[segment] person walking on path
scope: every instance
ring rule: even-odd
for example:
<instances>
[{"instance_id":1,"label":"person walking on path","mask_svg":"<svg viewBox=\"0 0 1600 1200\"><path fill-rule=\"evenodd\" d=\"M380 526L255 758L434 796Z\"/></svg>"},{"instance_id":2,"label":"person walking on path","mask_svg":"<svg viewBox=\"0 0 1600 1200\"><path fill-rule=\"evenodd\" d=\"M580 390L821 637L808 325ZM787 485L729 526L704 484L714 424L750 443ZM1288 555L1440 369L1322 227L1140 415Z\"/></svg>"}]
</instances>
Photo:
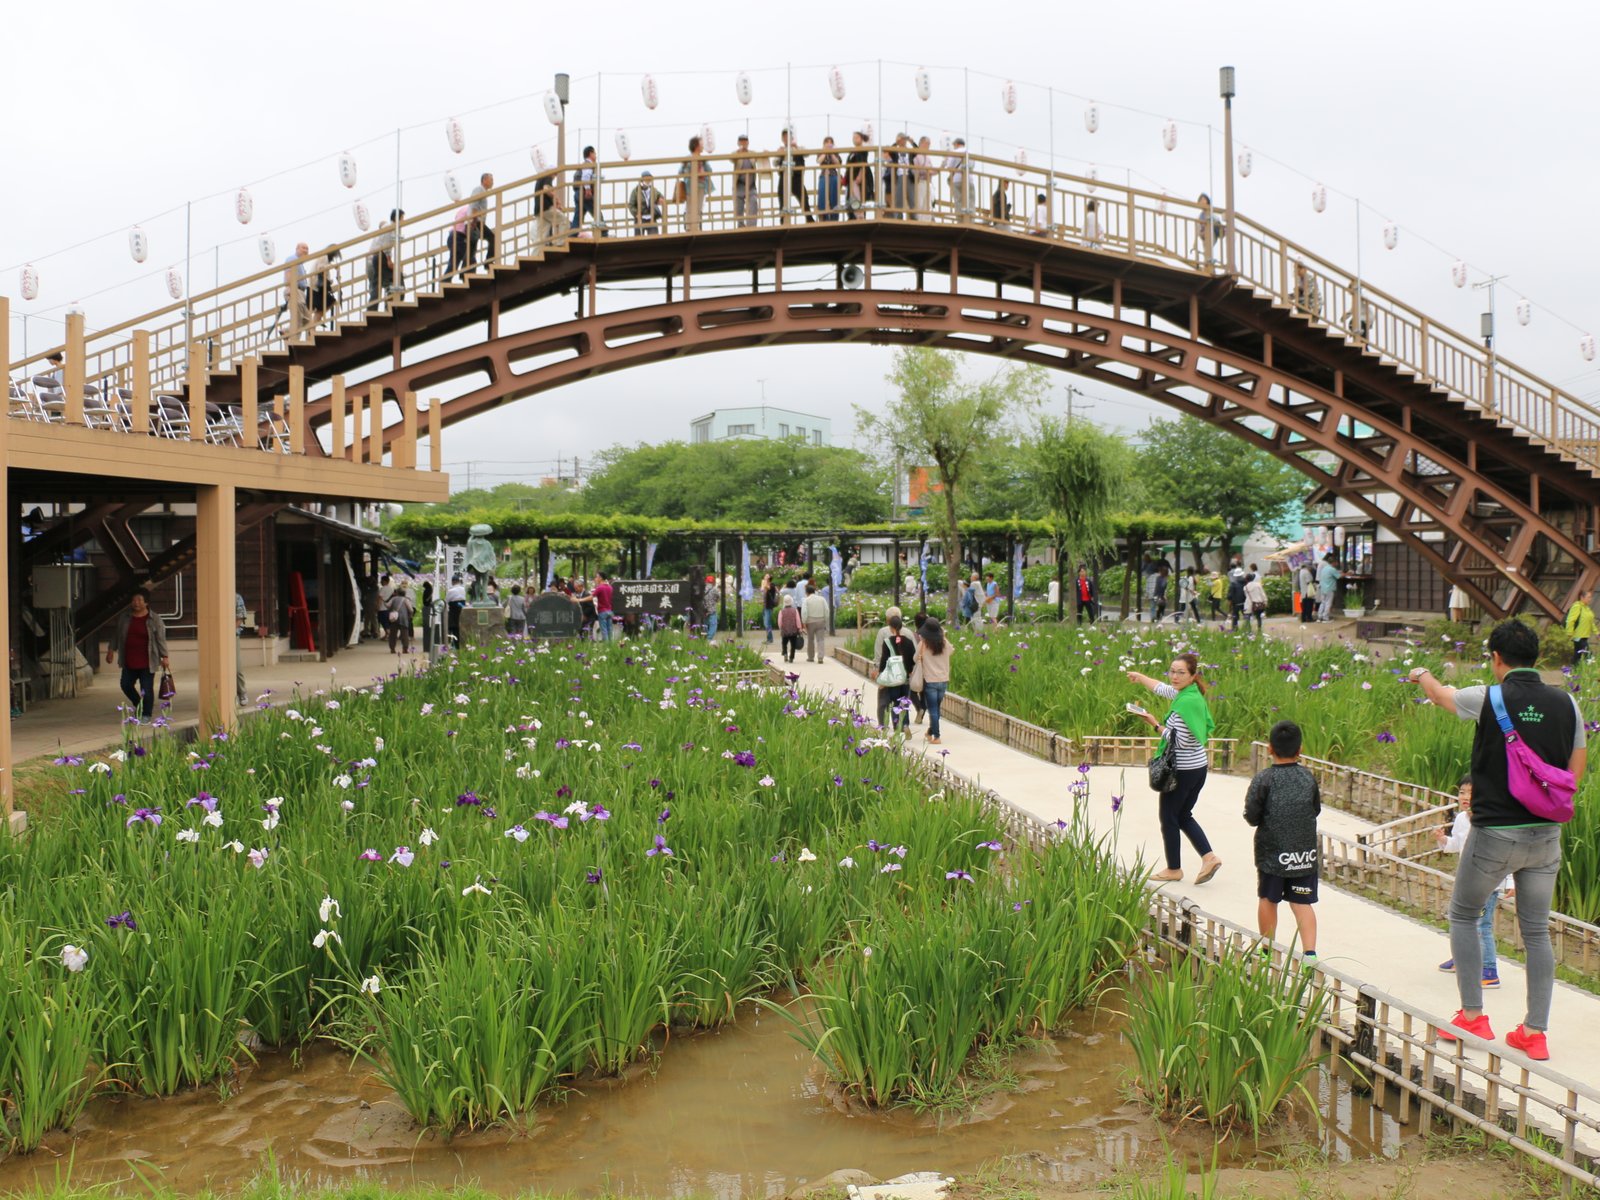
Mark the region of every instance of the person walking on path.
<instances>
[{"instance_id":1,"label":"person walking on path","mask_svg":"<svg viewBox=\"0 0 1600 1200\"><path fill-rule=\"evenodd\" d=\"M1197 603L1197 591L1194 567L1190 567L1179 573L1177 605L1174 611L1175 623L1181 624L1187 613L1191 613L1196 621L1200 620Z\"/></svg>"},{"instance_id":2,"label":"person walking on path","mask_svg":"<svg viewBox=\"0 0 1600 1200\"><path fill-rule=\"evenodd\" d=\"M1247 615L1255 618L1258 633L1263 632L1264 620L1268 604L1266 592L1255 564L1251 564L1251 571L1247 574L1244 587Z\"/></svg>"},{"instance_id":3,"label":"person walking on path","mask_svg":"<svg viewBox=\"0 0 1600 1200\"><path fill-rule=\"evenodd\" d=\"M989 624L998 628L1000 615L1000 601L998 587L993 571L985 574L984 583L984 600L985 614Z\"/></svg>"},{"instance_id":4,"label":"person walking on path","mask_svg":"<svg viewBox=\"0 0 1600 1200\"><path fill-rule=\"evenodd\" d=\"M1166 684L1138 672L1128 671L1128 679L1171 703L1164 720L1144 711L1140 715L1154 728L1164 731L1163 741L1174 738L1177 787L1159 797L1159 814L1167 869L1151 875L1157 881L1181 881L1181 837L1186 837L1196 852L1202 855L1201 868L1194 882L1201 885L1213 878L1222 864L1193 814L1207 777L1208 757L1206 745L1216 725L1205 699L1206 692L1196 654L1186 652L1172 660Z\"/></svg>"},{"instance_id":5,"label":"person walking on path","mask_svg":"<svg viewBox=\"0 0 1600 1200\"><path fill-rule=\"evenodd\" d=\"M1314 618L1316 608L1315 575L1309 562L1299 565L1296 576L1296 589L1299 595L1299 615L1302 623L1310 623Z\"/></svg>"},{"instance_id":6,"label":"person walking on path","mask_svg":"<svg viewBox=\"0 0 1600 1200\"><path fill-rule=\"evenodd\" d=\"M885 610L885 624L878 629L875 635L871 659L876 665L881 658L884 645L889 641L892 634L900 629L903 624L903 610L897 606L891 606ZM885 725L888 703L885 687L881 682L877 688L876 705L877 723L881 726Z\"/></svg>"},{"instance_id":7,"label":"person walking on path","mask_svg":"<svg viewBox=\"0 0 1600 1200\"><path fill-rule=\"evenodd\" d=\"M610 576L604 572L596 572L592 590L600 639L608 643L612 637L614 614L614 590L610 582Z\"/></svg>"},{"instance_id":8,"label":"person walking on path","mask_svg":"<svg viewBox=\"0 0 1600 1200\"><path fill-rule=\"evenodd\" d=\"M929 617L920 626L918 644L915 659L922 672L922 695L927 715L927 744L941 745L941 717L942 703L949 686L951 648L943 633L942 626L936 619Z\"/></svg>"},{"instance_id":9,"label":"person walking on path","mask_svg":"<svg viewBox=\"0 0 1600 1200\"><path fill-rule=\"evenodd\" d=\"M1163 569L1158 569L1149 575L1147 581L1147 598L1149 602L1149 619L1152 624L1158 624L1165 615L1168 585L1168 573Z\"/></svg>"},{"instance_id":10,"label":"person walking on path","mask_svg":"<svg viewBox=\"0 0 1600 1200\"><path fill-rule=\"evenodd\" d=\"M1498 972L1497 947L1494 930L1494 913L1502 899L1515 896L1515 880L1509 876L1489 896L1478 923L1478 931L1482 953L1482 985L1484 989L1496 989L1500 987ZM1434 831L1440 849L1445 853L1460 854L1465 848L1471 829L1472 780L1469 774L1460 781L1457 799L1459 810L1448 830L1441 826ZM1438 965L1441 972L1455 973L1455 960L1451 958Z\"/></svg>"},{"instance_id":11,"label":"person walking on path","mask_svg":"<svg viewBox=\"0 0 1600 1200\"><path fill-rule=\"evenodd\" d=\"M894 729L901 732L909 729L910 689L910 676L915 664L916 646L913 640L904 630L902 617L898 609L891 609L881 646L876 657L880 720L886 711Z\"/></svg>"},{"instance_id":12,"label":"person walking on path","mask_svg":"<svg viewBox=\"0 0 1600 1200\"><path fill-rule=\"evenodd\" d=\"M771 573L767 572L763 575L760 587L762 602L762 621L765 632L765 640L768 645L774 642L774 622L779 600L779 594Z\"/></svg>"},{"instance_id":13,"label":"person walking on path","mask_svg":"<svg viewBox=\"0 0 1600 1200\"><path fill-rule=\"evenodd\" d=\"M1077 600L1077 620L1081 623L1086 617L1092 625L1099 619L1099 599L1097 590L1085 567L1080 565L1075 584Z\"/></svg>"},{"instance_id":14,"label":"person walking on path","mask_svg":"<svg viewBox=\"0 0 1600 1200\"><path fill-rule=\"evenodd\" d=\"M1317 921L1314 906L1318 899L1319 842L1316 822L1321 810L1319 786L1314 775L1299 760L1303 737L1300 727L1291 720L1277 722L1268 734L1272 764L1253 778L1247 791L1244 814L1245 823L1255 828L1254 853L1258 876L1258 931L1267 941L1276 938L1279 904L1287 899L1295 920L1303 959L1311 963L1317 956Z\"/></svg>"},{"instance_id":15,"label":"person walking on path","mask_svg":"<svg viewBox=\"0 0 1600 1200\"><path fill-rule=\"evenodd\" d=\"M122 664L120 687L132 706L135 720L149 721L153 715L155 699L154 664L158 663L164 672L170 666L164 621L149 608L149 591L141 586L133 591L128 610L120 616L106 655L106 664L115 666L120 658Z\"/></svg>"},{"instance_id":16,"label":"person walking on path","mask_svg":"<svg viewBox=\"0 0 1600 1200\"><path fill-rule=\"evenodd\" d=\"M1511 619L1496 626L1487 642L1495 685L1453 688L1440 683L1425 666L1410 672L1430 702L1476 724L1471 759L1471 829L1460 858L1449 908L1452 953L1461 1006L1440 1038L1455 1041L1457 1029L1491 1041L1494 1035L1482 998L1482 951L1478 926L1490 894L1509 873L1519 894L1516 909L1525 951L1527 996L1524 1020L1506 1036L1506 1044L1541 1062L1549 1057L1547 1035L1554 979L1554 960L1549 930L1552 894L1562 859L1561 824L1534 813L1512 790L1509 758L1511 745L1499 722L1502 712L1515 732L1516 742L1549 766L1566 769L1579 782L1586 766L1586 732L1576 698L1565 689L1544 684L1534 665L1539 655L1539 636L1530 626Z\"/></svg>"},{"instance_id":17,"label":"person walking on path","mask_svg":"<svg viewBox=\"0 0 1600 1200\"><path fill-rule=\"evenodd\" d=\"M1332 553L1325 555L1318 572L1319 606L1317 619L1322 622L1330 621L1332 608L1337 587L1342 575L1335 563Z\"/></svg>"},{"instance_id":18,"label":"person walking on path","mask_svg":"<svg viewBox=\"0 0 1600 1200\"><path fill-rule=\"evenodd\" d=\"M1238 573L1230 572L1228 584L1228 598L1230 609L1230 629L1237 631L1241 615L1245 613L1247 600L1246 589L1248 574L1241 569Z\"/></svg>"},{"instance_id":19,"label":"person walking on path","mask_svg":"<svg viewBox=\"0 0 1600 1200\"><path fill-rule=\"evenodd\" d=\"M1447 603L1448 616L1451 621L1457 623L1466 623L1470 610L1470 599L1459 583L1453 583L1450 588Z\"/></svg>"},{"instance_id":20,"label":"person walking on path","mask_svg":"<svg viewBox=\"0 0 1600 1200\"><path fill-rule=\"evenodd\" d=\"M721 590L715 575L709 574L705 578L705 587L701 601L701 613L706 631L705 637L708 644L714 642L720 616Z\"/></svg>"},{"instance_id":21,"label":"person walking on path","mask_svg":"<svg viewBox=\"0 0 1600 1200\"><path fill-rule=\"evenodd\" d=\"M1590 657L1589 640L1596 634L1596 617L1592 608L1593 588L1582 591L1566 616L1565 625L1566 631L1573 640L1575 660L1580 663L1586 658Z\"/></svg>"},{"instance_id":22,"label":"person walking on path","mask_svg":"<svg viewBox=\"0 0 1600 1200\"><path fill-rule=\"evenodd\" d=\"M777 623L781 640L780 646L781 654L785 662L793 664L797 652L801 649L804 638L804 625L800 610L796 605L792 595L784 592Z\"/></svg>"},{"instance_id":23,"label":"person walking on path","mask_svg":"<svg viewBox=\"0 0 1600 1200\"><path fill-rule=\"evenodd\" d=\"M506 604L506 633L510 636L520 636L526 632L527 600L520 585L512 585Z\"/></svg>"},{"instance_id":24,"label":"person walking on path","mask_svg":"<svg viewBox=\"0 0 1600 1200\"><path fill-rule=\"evenodd\" d=\"M1228 578L1220 571L1213 571L1210 577L1208 593L1211 619L1221 620L1223 613L1222 605L1227 596L1228 588Z\"/></svg>"},{"instance_id":25,"label":"person walking on path","mask_svg":"<svg viewBox=\"0 0 1600 1200\"><path fill-rule=\"evenodd\" d=\"M809 662L823 663L826 659L826 643L830 610L826 599L818 590L814 581L806 583L806 596L802 609L805 626L806 648Z\"/></svg>"},{"instance_id":26,"label":"person walking on path","mask_svg":"<svg viewBox=\"0 0 1600 1200\"><path fill-rule=\"evenodd\" d=\"M407 655L411 653L415 608L410 596L408 581L401 578L387 602L387 634L390 653L398 653Z\"/></svg>"}]
</instances>

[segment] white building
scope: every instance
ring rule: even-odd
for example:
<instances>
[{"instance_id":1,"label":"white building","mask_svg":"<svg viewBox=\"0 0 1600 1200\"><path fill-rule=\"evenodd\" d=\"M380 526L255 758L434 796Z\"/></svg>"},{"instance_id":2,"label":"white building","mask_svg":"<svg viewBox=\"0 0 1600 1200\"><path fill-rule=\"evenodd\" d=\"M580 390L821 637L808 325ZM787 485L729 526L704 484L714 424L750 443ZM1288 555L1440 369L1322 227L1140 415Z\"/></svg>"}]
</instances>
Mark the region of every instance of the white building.
<instances>
[{"instance_id":1,"label":"white building","mask_svg":"<svg viewBox=\"0 0 1600 1200\"><path fill-rule=\"evenodd\" d=\"M831 445L831 420L825 417L769 406L715 410L691 422L690 441L695 444L734 439L798 440L810 445L823 446Z\"/></svg>"}]
</instances>

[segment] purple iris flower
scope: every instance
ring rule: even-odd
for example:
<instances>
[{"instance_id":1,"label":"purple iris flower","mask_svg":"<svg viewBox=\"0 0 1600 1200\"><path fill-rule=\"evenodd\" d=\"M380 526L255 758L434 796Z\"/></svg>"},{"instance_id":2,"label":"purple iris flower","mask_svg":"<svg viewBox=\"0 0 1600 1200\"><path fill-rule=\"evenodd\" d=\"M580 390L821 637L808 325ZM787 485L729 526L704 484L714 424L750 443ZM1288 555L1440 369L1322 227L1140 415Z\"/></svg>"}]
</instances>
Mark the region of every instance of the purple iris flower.
<instances>
[{"instance_id":1,"label":"purple iris flower","mask_svg":"<svg viewBox=\"0 0 1600 1200\"><path fill-rule=\"evenodd\" d=\"M664 808L657 818L658 823L663 825L671 818L672 814L670 808Z\"/></svg>"},{"instance_id":2,"label":"purple iris flower","mask_svg":"<svg viewBox=\"0 0 1600 1200\"><path fill-rule=\"evenodd\" d=\"M594 885L598 885L602 883L603 879L603 873L602 869L596 868L587 872L585 877L587 882Z\"/></svg>"},{"instance_id":3,"label":"purple iris flower","mask_svg":"<svg viewBox=\"0 0 1600 1200\"><path fill-rule=\"evenodd\" d=\"M737 766L748 768L753 768L756 764L756 756L751 752L745 751L741 751L734 754L733 760Z\"/></svg>"},{"instance_id":4,"label":"purple iris flower","mask_svg":"<svg viewBox=\"0 0 1600 1200\"><path fill-rule=\"evenodd\" d=\"M652 789L660 789L663 785L661 780L657 778L652 778L649 782L648 786Z\"/></svg>"},{"instance_id":5,"label":"purple iris flower","mask_svg":"<svg viewBox=\"0 0 1600 1200\"><path fill-rule=\"evenodd\" d=\"M148 752L147 748L142 744L137 744L133 747L132 752L135 757L144 757Z\"/></svg>"},{"instance_id":6,"label":"purple iris flower","mask_svg":"<svg viewBox=\"0 0 1600 1200\"><path fill-rule=\"evenodd\" d=\"M654 837L654 846L646 851L646 857L653 857L659 855L668 856L672 856L674 852L666 843L665 838L659 834Z\"/></svg>"},{"instance_id":7,"label":"purple iris flower","mask_svg":"<svg viewBox=\"0 0 1600 1200\"><path fill-rule=\"evenodd\" d=\"M953 870L945 873L945 879L950 880L973 882L973 878L966 870Z\"/></svg>"},{"instance_id":8,"label":"purple iris flower","mask_svg":"<svg viewBox=\"0 0 1600 1200\"><path fill-rule=\"evenodd\" d=\"M360 861L375 862L381 862L384 858L376 849L368 848L363 851L358 857Z\"/></svg>"},{"instance_id":9,"label":"purple iris flower","mask_svg":"<svg viewBox=\"0 0 1600 1200\"><path fill-rule=\"evenodd\" d=\"M458 795L456 801L456 806L479 806L482 802L480 798L475 792L469 791Z\"/></svg>"},{"instance_id":10,"label":"purple iris flower","mask_svg":"<svg viewBox=\"0 0 1600 1200\"><path fill-rule=\"evenodd\" d=\"M145 822L158 827L162 822L159 808L139 808L126 820L126 827L130 828L137 823Z\"/></svg>"},{"instance_id":11,"label":"purple iris flower","mask_svg":"<svg viewBox=\"0 0 1600 1200\"><path fill-rule=\"evenodd\" d=\"M585 820L592 819L600 821L604 821L609 820L611 813L602 805L597 804L582 818Z\"/></svg>"},{"instance_id":12,"label":"purple iris flower","mask_svg":"<svg viewBox=\"0 0 1600 1200\"><path fill-rule=\"evenodd\" d=\"M883 844L878 842L874 839L869 839L867 846L869 850L876 852L888 848Z\"/></svg>"},{"instance_id":13,"label":"purple iris flower","mask_svg":"<svg viewBox=\"0 0 1600 1200\"><path fill-rule=\"evenodd\" d=\"M81 756L69 755L64 755L53 759L53 765L60 766L71 766L82 765L84 760Z\"/></svg>"},{"instance_id":14,"label":"purple iris flower","mask_svg":"<svg viewBox=\"0 0 1600 1200\"><path fill-rule=\"evenodd\" d=\"M1003 844L998 840L979 842L977 848L985 849L998 852L1003 850Z\"/></svg>"},{"instance_id":15,"label":"purple iris flower","mask_svg":"<svg viewBox=\"0 0 1600 1200\"><path fill-rule=\"evenodd\" d=\"M197 795L189 799L186 803L186 807L200 806L208 812L212 812L216 810L218 803L218 799L206 791L200 791Z\"/></svg>"},{"instance_id":16,"label":"purple iris flower","mask_svg":"<svg viewBox=\"0 0 1600 1200\"><path fill-rule=\"evenodd\" d=\"M1391 732L1387 730L1382 730L1376 736L1377 742L1391 744L1397 742L1397 737Z\"/></svg>"},{"instance_id":17,"label":"purple iris flower","mask_svg":"<svg viewBox=\"0 0 1600 1200\"><path fill-rule=\"evenodd\" d=\"M123 793L115 793L111 799L111 803L126 805L127 803L127 796Z\"/></svg>"},{"instance_id":18,"label":"purple iris flower","mask_svg":"<svg viewBox=\"0 0 1600 1200\"><path fill-rule=\"evenodd\" d=\"M119 914L107 917L104 922L110 929L124 928L131 932L136 931L138 927L134 918L130 911L126 910Z\"/></svg>"}]
</instances>

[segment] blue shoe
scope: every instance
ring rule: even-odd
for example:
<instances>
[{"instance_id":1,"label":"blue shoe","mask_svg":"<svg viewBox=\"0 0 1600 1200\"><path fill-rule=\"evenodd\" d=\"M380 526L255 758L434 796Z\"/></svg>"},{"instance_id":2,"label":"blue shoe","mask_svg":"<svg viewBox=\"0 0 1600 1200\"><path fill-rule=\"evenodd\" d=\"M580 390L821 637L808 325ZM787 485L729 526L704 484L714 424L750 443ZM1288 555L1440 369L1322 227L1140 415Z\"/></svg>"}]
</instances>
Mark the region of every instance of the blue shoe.
<instances>
[{"instance_id":1,"label":"blue shoe","mask_svg":"<svg viewBox=\"0 0 1600 1200\"><path fill-rule=\"evenodd\" d=\"M1438 970L1447 973L1454 973L1455 969L1454 958L1439 963Z\"/></svg>"},{"instance_id":2,"label":"blue shoe","mask_svg":"<svg viewBox=\"0 0 1600 1200\"><path fill-rule=\"evenodd\" d=\"M1496 968L1485 968L1483 972L1481 983L1483 988L1500 988L1500 979Z\"/></svg>"}]
</instances>

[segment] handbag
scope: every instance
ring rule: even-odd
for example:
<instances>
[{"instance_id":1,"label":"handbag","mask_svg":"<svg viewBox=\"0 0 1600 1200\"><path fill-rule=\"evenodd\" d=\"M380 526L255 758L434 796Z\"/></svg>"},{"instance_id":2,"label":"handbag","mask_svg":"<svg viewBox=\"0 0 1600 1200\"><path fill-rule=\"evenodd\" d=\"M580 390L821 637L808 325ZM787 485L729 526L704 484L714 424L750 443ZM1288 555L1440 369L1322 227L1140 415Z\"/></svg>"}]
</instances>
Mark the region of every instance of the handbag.
<instances>
[{"instance_id":1,"label":"handbag","mask_svg":"<svg viewBox=\"0 0 1600 1200\"><path fill-rule=\"evenodd\" d=\"M1148 766L1149 783L1151 790L1162 794L1169 793L1177 788L1176 739L1168 735L1162 741L1156 753L1150 760Z\"/></svg>"},{"instance_id":2,"label":"handbag","mask_svg":"<svg viewBox=\"0 0 1600 1200\"><path fill-rule=\"evenodd\" d=\"M176 690L171 672L163 671L158 685L158 696L163 700L169 700L175 696Z\"/></svg>"},{"instance_id":3,"label":"handbag","mask_svg":"<svg viewBox=\"0 0 1600 1200\"><path fill-rule=\"evenodd\" d=\"M919 658L915 663L910 675L909 685L912 692L919 694L923 692L925 683L923 665Z\"/></svg>"},{"instance_id":4,"label":"handbag","mask_svg":"<svg viewBox=\"0 0 1600 1200\"><path fill-rule=\"evenodd\" d=\"M1508 783L1512 795L1534 816L1556 823L1569 822L1574 814L1574 795L1577 784L1576 776L1565 768L1548 763L1538 756L1518 735L1504 704L1501 685L1493 685L1488 692L1496 720L1505 739Z\"/></svg>"},{"instance_id":5,"label":"handbag","mask_svg":"<svg viewBox=\"0 0 1600 1200\"><path fill-rule=\"evenodd\" d=\"M891 652L886 662L879 672L877 682L879 687L896 687L904 685L908 682L908 675L903 658L898 651L891 646Z\"/></svg>"}]
</instances>

